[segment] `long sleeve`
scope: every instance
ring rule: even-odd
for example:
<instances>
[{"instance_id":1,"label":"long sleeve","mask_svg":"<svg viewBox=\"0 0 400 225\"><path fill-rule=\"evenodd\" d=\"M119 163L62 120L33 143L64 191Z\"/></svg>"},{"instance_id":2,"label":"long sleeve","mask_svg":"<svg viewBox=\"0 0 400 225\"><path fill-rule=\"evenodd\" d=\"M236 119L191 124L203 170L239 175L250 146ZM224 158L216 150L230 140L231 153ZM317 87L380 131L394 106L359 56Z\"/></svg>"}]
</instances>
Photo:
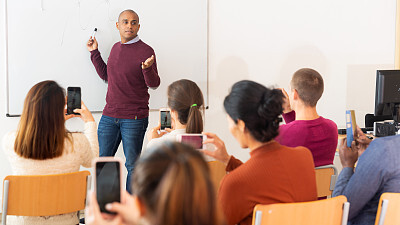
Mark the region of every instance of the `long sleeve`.
<instances>
[{"instance_id":1,"label":"long sleeve","mask_svg":"<svg viewBox=\"0 0 400 225\"><path fill-rule=\"evenodd\" d=\"M81 156L82 166L87 167L91 167L91 163L93 159L99 156L99 146L97 132L97 126L96 122L89 122L85 123L84 131L83 133L86 138L88 142L82 145L84 146L80 146Z\"/></svg>"},{"instance_id":2,"label":"long sleeve","mask_svg":"<svg viewBox=\"0 0 400 225\"><path fill-rule=\"evenodd\" d=\"M153 65L143 70L142 69L146 85L151 88L155 89L156 88L160 85L160 78L158 74L156 59L156 57L154 54L154 61Z\"/></svg>"},{"instance_id":3,"label":"long sleeve","mask_svg":"<svg viewBox=\"0 0 400 225\"><path fill-rule=\"evenodd\" d=\"M248 209L253 206L248 200L248 198L243 196L243 190L241 190L242 186L240 183L240 180L225 179L229 174L222 179L218 193L218 199L223 212L227 221L227 225L233 225L238 224L249 214Z\"/></svg>"},{"instance_id":4,"label":"long sleeve","mask_svg":"<svg viewBox=\"0 0 400 225\"><path fill-rule=\"evenodd\" d=\"M282 116L284 119L286 124L291 123L289 122L295 121L296 115L295 111L294 110L288 113L283 113Z\"/></svg>"},{"instance_id":5,"label":"long sleeve","mask_svg":"<svg viewBox=\"0 0 400 225\"><path fill-rule=\"evenodd\" d=\"M384 160L387 158L379 148L383 148L384 144L374 140L360 158L354 173L352 168L343 168L343 169L338 178L333 194L332 196L345 195L350 203L349 220L356 218L363 209L377 194L384 183L386 172L385 166L390 167L390 160ZM376 214L375 210L374 214Z\"/></svg>"},{"instance_id":6,"label":"long sleeve","mask_svg":"<svg viewBox=\"0 0 400 225\"><path fill-rule=\"evenodd\" d=\"M244 163L242 162L234 157L235 156L231 156L231 157L226 167L226 171L229 172L235 169Z\"/></svg>"},{"instance_id":7,"label":"long sleeve","mask_svg":"<svg viewBox=\"0 0 400 225\"><path fill-rule=\"evenodd\" d=\"M102 58L100 53L98 49L94 49L96 50L90 51L91 55L90 57L93 64L100 78L104 80L104 81L108 81L107 66L103 59Z\"/></svg>"}]
</instances>

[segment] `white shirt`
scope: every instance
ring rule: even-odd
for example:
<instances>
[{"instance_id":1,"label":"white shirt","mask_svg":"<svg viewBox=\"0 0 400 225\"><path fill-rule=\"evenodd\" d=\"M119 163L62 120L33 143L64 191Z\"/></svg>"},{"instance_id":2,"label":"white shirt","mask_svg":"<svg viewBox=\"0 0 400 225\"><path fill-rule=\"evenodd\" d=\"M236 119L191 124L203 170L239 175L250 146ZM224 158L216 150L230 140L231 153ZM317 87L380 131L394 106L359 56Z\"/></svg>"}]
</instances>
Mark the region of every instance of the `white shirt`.
<instances>
[{"instance_id":1,"label":"white shirt","mask_svg":"<svg viewBox=\"0 0 400 225\"><path fill-rule=\"evenodd\" d=\"M157 138L154 138L148 142L146 149L144 149L145 152L148 148L152 148L158 146L156 145L161 145L166 142L168 141L171 142L176 142L178 134L186 134L186 130L184 129L176 129L171 132L166 134L161 137ZM212 151L216 150L215 149L214 145L210 144L206 144L205 147L205 149ZM215 159L209 156L203 155L205 160L208 162L212 161L216 161Z\"/></svg>"},{"instance_id":2,"label":"white shirt","mask_svg":"<svg viewBox=\"0 0 400 225\"><path fill-rule=\"evenodd\" d=\"M124 44L132 44L138 42L140 39L138 35L135 37L135 38L125 43L121 43Z\"/></svg>"}]
</instances>

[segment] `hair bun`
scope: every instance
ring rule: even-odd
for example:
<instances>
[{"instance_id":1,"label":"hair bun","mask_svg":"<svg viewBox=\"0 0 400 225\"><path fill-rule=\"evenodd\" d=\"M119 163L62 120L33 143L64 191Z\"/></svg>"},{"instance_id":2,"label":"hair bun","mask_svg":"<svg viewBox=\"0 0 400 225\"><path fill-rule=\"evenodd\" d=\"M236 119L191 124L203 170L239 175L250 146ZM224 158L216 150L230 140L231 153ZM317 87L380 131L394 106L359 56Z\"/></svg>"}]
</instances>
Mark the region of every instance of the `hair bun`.
<instances>
[{"instance_id":1,"label":"hair bun","mask_svg":"<svg viewBox=\"0 0 400 225\"><path fill-rule=\"evenodd\" d=\"M262 119L269 120L275 120L282 112L283 96L282 92L278 89L274 89L270 90L266 90L263 94L258 108L258 114Z\"/></svg>"}]
</instances>

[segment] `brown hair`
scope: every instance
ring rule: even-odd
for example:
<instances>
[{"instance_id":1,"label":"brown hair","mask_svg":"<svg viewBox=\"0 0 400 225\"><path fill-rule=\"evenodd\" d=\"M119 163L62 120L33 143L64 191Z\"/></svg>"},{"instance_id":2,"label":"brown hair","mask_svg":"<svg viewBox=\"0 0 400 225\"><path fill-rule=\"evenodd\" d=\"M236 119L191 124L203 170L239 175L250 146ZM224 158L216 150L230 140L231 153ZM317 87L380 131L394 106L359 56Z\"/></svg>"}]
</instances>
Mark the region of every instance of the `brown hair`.
<instances>
[{"instance_id":1,"label":"brown hair","mask_svg":"<svg viewBox=\"0 0 400 225\"><path fill-rule=\"evenodd\" d=\"M29 91L25 99L23 110L20 121L14 147L16 153L20 156L26 158L43 160L57 157L62 155L63 151L65 138L68 137L65 127L64 111L65 101L65 90L54 81L43 81L33 86Z\"/></svg>"},{"instance_id":2,"label":"brown hair","mask_svg":"<svg viewBox=\"0 0 400 225\"><path fill-rule=\"evenodd\" d=\"M210 178L208 165L201 154L190 146L179 143L166 142L166 144L149 150L142 156L138 160L133 176L132 186L133 192L145 206L148 213L148 217L151 224L158 225L220 225L225 224L224 219L221 212L217 206L217 200L213 184Z\"/></svg>"},{"instance_id":3,"label":"brown hair","mask_svg":"<svg viewBox=\"0 0 400 225\"><path fill-rule=\"evenodd\" d=\"M300 99L308 106L314 107L317 103L321 96L324 90L324 84L322 76L316 71L312 69L308 68L302 68L294 73L291 82L291 87L297 91Z\"/></svg>"},{"instance_id":4,"label":"brown hair","mask_svg":"<svg viewBox=\"0 0 400 225\"><path fill-rule=\"evenodd\" d=\"M167 93L168 93L168 106L173 110L177 111L178 115L179 122L184 125L186 125L186 133L201 133L203 130L203 121L201 109L204 113L204 102L203 95L200 89L195 82L185 79L180 80L176 81L169 85Z\"/></svg>"}]
</instances>

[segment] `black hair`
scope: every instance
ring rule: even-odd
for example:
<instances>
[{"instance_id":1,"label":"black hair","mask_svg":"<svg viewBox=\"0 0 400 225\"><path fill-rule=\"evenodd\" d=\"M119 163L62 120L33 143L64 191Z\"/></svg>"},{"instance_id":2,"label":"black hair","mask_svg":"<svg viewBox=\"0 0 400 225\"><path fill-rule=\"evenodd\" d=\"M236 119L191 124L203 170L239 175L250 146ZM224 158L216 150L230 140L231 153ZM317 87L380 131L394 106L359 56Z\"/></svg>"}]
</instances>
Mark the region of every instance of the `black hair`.
<instances>
[{"instance_id":1,"label":"black hair","mask_svg":"<svg viewBox=\"0 0 400 225\"><path fill-rule=\"evenodd\" d=\"M228 115L232 118L235 123L237 123L239 119L243 121L246 128L257 141L263 142L267 142L276 137L279 133L279 117L282 113L283 94L282 94L281 90L268 88L256 82L247 80L237 82L233 85L229 94L224 101L224 107Z\"/></svg>"}]
</instances>

